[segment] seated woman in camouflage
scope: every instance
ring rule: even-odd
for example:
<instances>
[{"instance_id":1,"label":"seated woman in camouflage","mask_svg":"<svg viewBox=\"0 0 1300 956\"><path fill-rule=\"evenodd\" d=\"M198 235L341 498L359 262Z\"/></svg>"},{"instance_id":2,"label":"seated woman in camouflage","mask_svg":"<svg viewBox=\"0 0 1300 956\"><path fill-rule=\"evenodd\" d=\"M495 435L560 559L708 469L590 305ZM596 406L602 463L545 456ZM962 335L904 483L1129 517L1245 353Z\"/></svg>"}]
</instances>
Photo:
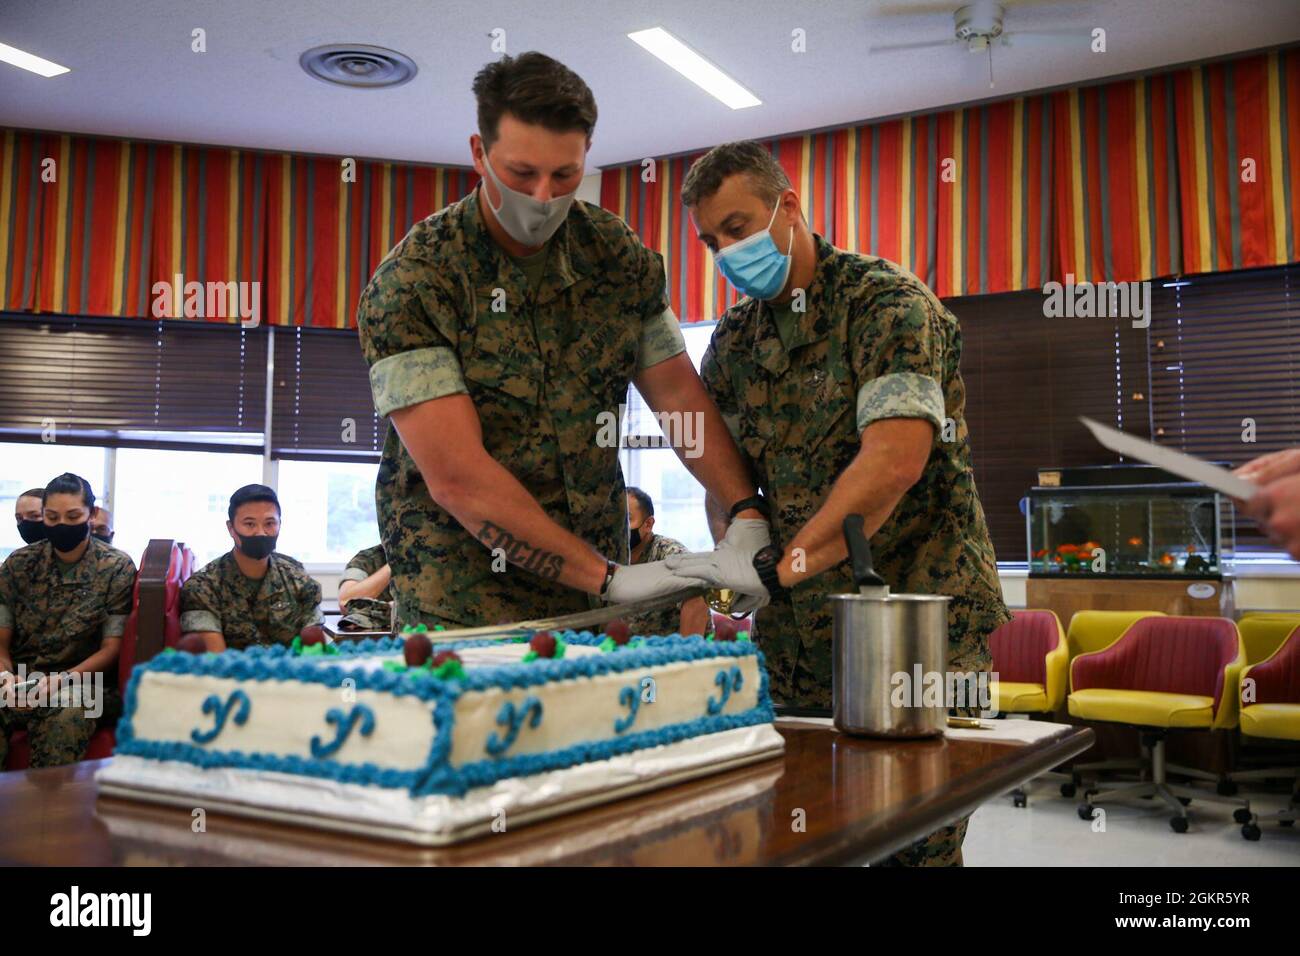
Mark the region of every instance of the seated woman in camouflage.
<instances>
[{"instance_id":1,"label":"seated woman in camouflage","mask_svg":"<svg viewBox=\"0 0 1300 956\"><path fill-rule=\"evenodd\" d=\"M51 481L41 496L46 537L12 553L0 568L0 767L7 755L10 734L24 728L29 736L32 767L54 766L79 761L98 724L119 712L116 669L124 627L132 608L136 568L129 555L89 536L89 523L96 510L91 486L82 478L68 472Z\"/></svg>"},{"instance_id":2,"label":"seated woman in camouflage","mask_svg":"<svg viewBox=\"0 0 1300 956\"><path fill-rule=\"evenodd\" d=\"M321 623L321 588L296 559L274 551L281 525L281 510L275 491L266 485L254 484L239 488L229 500L227 528L236 546L191 576L181 588L181 631L200 635L210 653L262 644L289 643L307 626Z\"/></svg>"}]
</instances>

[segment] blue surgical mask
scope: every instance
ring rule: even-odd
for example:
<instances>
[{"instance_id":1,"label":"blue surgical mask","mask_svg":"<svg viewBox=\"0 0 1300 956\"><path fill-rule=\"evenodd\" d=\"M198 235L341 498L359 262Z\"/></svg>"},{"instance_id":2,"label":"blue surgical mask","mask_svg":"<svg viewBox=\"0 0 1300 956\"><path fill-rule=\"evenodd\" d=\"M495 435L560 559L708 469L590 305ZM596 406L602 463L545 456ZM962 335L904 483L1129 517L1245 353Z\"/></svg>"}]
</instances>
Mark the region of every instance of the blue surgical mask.
<instances>
[{"instance_id":1,"label":"blue surgical mask","mask_svg":"<svg viewBox=\"0 0 1300 956\"><path fill-rule=\"evenodd\" d=\"M769 233L780 207L778 203L766 228L715 253L715 260L724 277L742 293L753 298L762 300L775 298L784 287L792 264L793 229L792 225L789 246L786 254L782 254Z\"/></svg>"}]
</instances>

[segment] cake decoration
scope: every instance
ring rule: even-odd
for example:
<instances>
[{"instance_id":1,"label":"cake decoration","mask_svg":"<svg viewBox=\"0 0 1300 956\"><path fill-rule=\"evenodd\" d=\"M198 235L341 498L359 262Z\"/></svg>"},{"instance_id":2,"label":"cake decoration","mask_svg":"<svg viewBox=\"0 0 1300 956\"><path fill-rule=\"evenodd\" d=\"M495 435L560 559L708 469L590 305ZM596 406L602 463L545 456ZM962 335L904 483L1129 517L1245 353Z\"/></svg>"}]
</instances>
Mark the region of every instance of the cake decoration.
<instances>
[{"instance_id":1,"label":"cake decoration","mask_svg":"<svg viewBox=\"0 0 1300 956\"><path fill-rule=\"evenodd\" d=\"M323 759L331 756L340 749L360 722L360 734L365 737L369 737L375 728L376 720L373 710L364 704L356 704L346 716L341 708L331 708L326 715L326 722L335 726L337 730L334 740L327 744L323 744L320 737L313 735L310 745L310 752L315 759Z\"/></svg>"},{"instance_id":2,"label":"cake decoration","mask_svg":"<svg viewBox=\"0 0 1300 956\"><path fill-rule=\"evenodd\" d=\"M563 659L566 646L565 642L557 638L548 631L538 631L529 640L529 652L523 656L522 661L526 663L539 659L549 659L558 660Z\"/></svg>"},{"instance_id":3,"label":"cake decoration","mask_svg":"<svg viewBox=\"0 0 1300 956\"><path fill-rule=\"evenodd\" d=\"M615 721L614 730L616 734L621 734L631 727L635 720L639 709L640 697L637 686L631 685L621 688L619 696L620 704L628 708L629 712L626 716Z\"/></svg>"},{"instance_id":4,"label":"cake decoration","mask_svg":"<svg viewBox=\"0 0 1300 956\"><path fill-rule=\"evenodd\" d=\"M500 756L514 743L526 719L529 723L529 727L536 730L542 719L543 708L539 699L530 695L518 708L514 701L506 701L498 712L496 723L507 728L505 738L500 737L494 730L486 743L486 751L493 756Z\"/></svg>"},{"instance_id":5,"label":"cake decoration","mask_svg":"<svg viewBox=\"0 0 1300 956\"><path fill-rule=\"evenodd\" d=\"M455 651L445 650L436 654L432 660L432 675L441 679L464 679L466 675L461 658Z\"/></svg>"},{"instance_id":6,"label":"cake decoration","mask_svg":"<svg viewBox=\"0 0 1300 956\"><path fill-rule=\"evenodd\" d=\"M433 655L433 646L431 641L425 633L416 631L404 632L403 656L407 666L413 668L423 666Z\"/></svg>"},{"instance_id":7,"label":"cake decoration","mask_svg":"<svg viewBox=\"0 0 1300 956\"><path fill-rule=\"evenodd\" d=\"M290 652L296 656L326 656L339 654L339 650L336 645L325 643L323 639L315 640L307 637L307 629L304 629L303 634L294 637L289 646Z\"/></svg>"},{"instance_id":8,"label":"cake decoration","mask_svg":"<svg viewBox=\"0 0 1300 956\"><path fill-rule=\"evenodd\" d=\"M743 685L743 676L740 668L732 666L729 670L718 671L713 682L720 687L721 691L720 699L715 700L711 695L707 703L707 711L709 715L717 715L724 709L728 700L733 692L739 692Z\"/></svg>"},{"instance_id":9,"label":"cake decoration","mask_svg":"<svg viewBox=\"0 0 1300 956\"><path fill-rule=\"evenodd\" d=\"M624 648L633 649L641 647L646 643L640 638L633 639L629 625L622 618L617 618L607 624L604 632L606 636L598 646L602 652L609 653Z\"/></svg>"},{"instance_id":10,"label":"cake decoration","mask_svg":"<svg viewBox=\"0 0 1300 956\"><path fill-rule=\"evenodd\" d=\"M224 702L214 693L205 699L202 705L202 713L215 713L215 725L210 731L202 732L197 728L191 731L191 739L197 744L206 744L212 741L221 733L233 708L237 705L239 709L233 716L234 724L239 725L245 724L251 711L251 700L245 691L236 688Z\"/></svg>"}]
</instances>

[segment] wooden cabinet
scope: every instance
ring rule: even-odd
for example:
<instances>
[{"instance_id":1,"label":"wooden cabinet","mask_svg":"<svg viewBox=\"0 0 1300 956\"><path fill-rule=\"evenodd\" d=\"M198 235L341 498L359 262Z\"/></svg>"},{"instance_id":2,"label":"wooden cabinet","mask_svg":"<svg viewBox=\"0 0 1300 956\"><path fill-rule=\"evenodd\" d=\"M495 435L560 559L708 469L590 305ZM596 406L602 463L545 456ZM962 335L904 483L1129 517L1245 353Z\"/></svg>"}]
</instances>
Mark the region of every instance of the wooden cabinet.
<instances>
[{"instance_id":1,"label":"wooden cabinet","mask_svg":"<svg viewBox=\"0 0 1300 956\"><path fill-rule=\"evenodd\" d=\"M1235 617L1234 581L1230 578L1222 581L1182 579L1178 580L1105 578L1031 578L1026 580L1026 604L1028 608L1053 610L1067 629L1074 612L1084 610L1151 610L1171 615Z\"/></svg>"}]
</instances>

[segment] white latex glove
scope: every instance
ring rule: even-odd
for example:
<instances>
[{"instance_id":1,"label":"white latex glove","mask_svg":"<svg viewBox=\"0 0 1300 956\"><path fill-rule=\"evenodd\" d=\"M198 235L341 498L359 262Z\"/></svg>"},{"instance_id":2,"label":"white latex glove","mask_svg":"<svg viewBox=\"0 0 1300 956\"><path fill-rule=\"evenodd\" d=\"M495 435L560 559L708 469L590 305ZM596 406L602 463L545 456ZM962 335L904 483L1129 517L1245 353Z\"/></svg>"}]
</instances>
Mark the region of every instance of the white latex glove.
<instances>
[{"instance_id":1,"label":"white latex glove","mask_svg":"<svg viewBox=\"0 0 1300 956\"><path fill-rule=\"evenodd\" d=\"M663 561L671 571L682 576L705 580L710 587L731 589L744 596L733 605L732 614L744 614L770 603L770 596L752 563L755 552L721 545L712 552L689 553L671 556Z\"/></svg>"},{"instance_id":2,"label":"white latex glove","mask_svg":"<svg viewBox=\"0 0 1300 956\"><path fill-rule=\"evenodd\" d=\"M619 604L670 596L692 588L703 588L708 586L704 580L694 576L674 574L666 565L666 561L617 566L605 595L608 603Z\"/></svg>"},{"instance_id":3,"label":"white latex glove","mask_svg":"<svg viewBox=\"0 0 1300 956\"><path fill-rule=\"evenodd\" d=\"M718 544L718 548L732 548L749 553L752 561L752 556L771 543L771 534L769 522L764 519L738 519L731 522L724 537Z\"/></svg>"}]
</instances>

